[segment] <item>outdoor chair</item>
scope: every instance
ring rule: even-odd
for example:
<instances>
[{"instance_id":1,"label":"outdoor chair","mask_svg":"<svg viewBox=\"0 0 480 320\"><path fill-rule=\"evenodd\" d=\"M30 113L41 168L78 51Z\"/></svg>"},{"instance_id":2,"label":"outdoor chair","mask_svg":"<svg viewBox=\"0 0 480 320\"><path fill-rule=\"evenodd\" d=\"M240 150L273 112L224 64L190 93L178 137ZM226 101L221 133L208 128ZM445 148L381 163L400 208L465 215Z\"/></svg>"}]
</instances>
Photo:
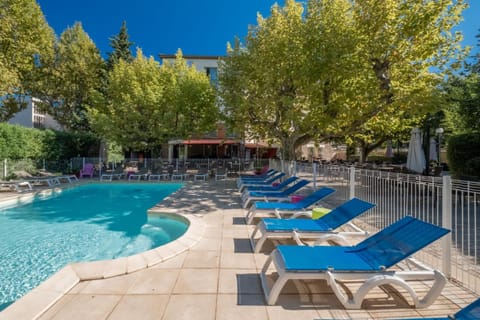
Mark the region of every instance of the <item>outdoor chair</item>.
<instances>
[{"instance_id":1,"label":"outdoor chair","mask_svg":"<svg viewBox=\"0 0 480 320\"><path fill-rule=\"evenodd\" d=\"M300 201L296 202L263 202L257 201L248 209L245 217L247 224L251 224L254 218L259 211L267 212L271 212L280 218L281 217L280 212L289 213L287 212L293 213L296 211L305 210L316 203L335 192L337 190L327 187L323 187L313 192L309 195Z\"/></svg>"},{"instance_id":2,"label":"outdoor chair","mask_svg":"<svg viewBox=\"0 0 480 320\"><path fill-rule=\"evenodd\" d=\"M422 308L430 306L440 294L447 281L444 275L440 271L427 268L419 263L412 263L422 270L399 270L391 268L451 231L441 227L407 216L373 235L354 246L305 246L279 245L269 256L260 273L261 282L267 303L271 305L275 304L282 289L289 280L314 280L319 279L326 280L338 299L346 309L360 308L365 297L371 289L387 285L400 287L411 296L414 306L418 308ZM407 281L434 281L422 299ZM273 262L278 276L270 288L267 272L272 272L270 268ZM349 289L350 281L362 283L358 289L354 292Z\"/></svg>"},{"instance_id":3,"label":"outdoor chair","mask_svg":"<svg viewBox=\"0 0 480 320\"><path fill-rule=\"evenodd\" d=\"M297 183L282 191L254 191L243 193L242 196L243 208L247 208L255 201L262 200L271 202L272 201L288 201L293 193L296 192L305 186L310 183L310 181L303 179L297 182Z\"/></svg>"},{"instance_id":4,"label":"outdoor chair","mask_svg":"<svg viewBox=\"0 0 480 320\"><path fill-rule=\"evenodd\" d=\"M201 180L206 181L208 177L208 170L206 169L199 169L194 175L194 181Z\"/></svg>"},{"instance_id":5,"label":"outdoor chair","mask_svg":"<svg viewBox=\"0 0 480 320\"><path fill-rule=\"evenodd\" d=\"M217 181L221 179L226 179L228 174L228 171L225 169L221 168L217 168L215 171L215 181Z\"/></svg>"},{"instance_id":6,"label":"outdoor chair","mask_svg":"<svg viewBox=\"0 0 480 320\"><path fill-rule=\"evenodd\" d=\"M0 189L2 188L6 188L6 191L14 191L18 192L31 191L33 190L31 183L28 181L4 181L0 182Z\"/></svg>"},{"instance_id":7,"label":"outdoor chair","mask_svg":"<svg viewBox=\"0 0 480 320\"><path fill-rule=\"evenodd\" d=\"M80 171L79 176L81 178L87 176L91 178L93 177L94 172L95 168L93 164L89 163L85 163L83 167Z\"/></svg>"},{"instance_id":8,"label":"outdoor chair","mask_svg":"<svg viewBox=\"0 0 480 320\"><path fill-rule=\"evenodd\" d=\"M346 237L359 236L365 237L367 233L351 223L352 220L375 206L374 204L361 200L357 198L353 198L332 210L325 215L315 220L309 219L287 219L265 218L260 221L255 228L250 237L250 242L255 253L259 253L267 239L276 242L279 240L294 239L299 244L303 245L303 239L314 239L318 242L332 241L343 245L348 244ZM335 230L343 225L347 225L355 231L347 232L336 232ZM258 240L255 238L259 234Z\"/></svg>"}]
</instances>

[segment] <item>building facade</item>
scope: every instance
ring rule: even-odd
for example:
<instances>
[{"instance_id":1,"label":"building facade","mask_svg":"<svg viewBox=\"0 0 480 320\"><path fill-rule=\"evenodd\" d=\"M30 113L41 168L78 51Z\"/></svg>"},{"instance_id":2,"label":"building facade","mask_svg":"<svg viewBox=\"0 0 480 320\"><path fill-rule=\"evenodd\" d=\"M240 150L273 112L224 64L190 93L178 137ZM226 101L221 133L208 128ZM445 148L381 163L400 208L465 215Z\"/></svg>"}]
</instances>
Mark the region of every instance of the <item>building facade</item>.
<instances>
[{"instance_id":1,"label":"building facade","mask_svg":"<svg viewBox=\"0 0 480 320\"><path fill-rule=\"evenodd\" d=\"M13 116L7 123L15 124L30 128L46 129L47 128L57 130L62 130L62 127L49 114L41 110L38 106L39 100L36 98L27 97L25 102L27 103L27 107Z\"/></svg>"}]
</instances>

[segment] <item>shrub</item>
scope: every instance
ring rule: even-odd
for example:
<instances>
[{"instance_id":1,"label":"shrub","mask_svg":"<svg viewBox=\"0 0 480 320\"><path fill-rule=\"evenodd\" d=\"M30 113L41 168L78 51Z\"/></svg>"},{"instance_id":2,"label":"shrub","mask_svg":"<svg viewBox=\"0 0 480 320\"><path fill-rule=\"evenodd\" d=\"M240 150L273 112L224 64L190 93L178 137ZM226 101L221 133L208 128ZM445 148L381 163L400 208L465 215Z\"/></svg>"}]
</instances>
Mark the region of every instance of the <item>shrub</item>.
<instances>
[{"instance_id":1,"label":"shrub","mask_svg":"<svg viewBox=\"0 0 480 320\"><path fill-rule=\"evenodd\" d=\"M480 133L467 133L450 137L448 141L447 154L450 170L458 177L467 177L480 178L480 169L479 165L480 153Z\"/></svg>"},{"instance_id":2,"label":"shrub","mask_svg":"<svg viewBox=\"0 0 480 320\"><path fill-rule=\"evenodd\" d=\"M100 139L92 134L84 133L75 133L49 130L51 129L43 130L27 128L17 125L13 125L5 123L0 123L0 159L9 159L13 160L24 159L42 159L51 160L68 159L78 156L97 156L99 151Z\"/></svg>"}]
</instances>

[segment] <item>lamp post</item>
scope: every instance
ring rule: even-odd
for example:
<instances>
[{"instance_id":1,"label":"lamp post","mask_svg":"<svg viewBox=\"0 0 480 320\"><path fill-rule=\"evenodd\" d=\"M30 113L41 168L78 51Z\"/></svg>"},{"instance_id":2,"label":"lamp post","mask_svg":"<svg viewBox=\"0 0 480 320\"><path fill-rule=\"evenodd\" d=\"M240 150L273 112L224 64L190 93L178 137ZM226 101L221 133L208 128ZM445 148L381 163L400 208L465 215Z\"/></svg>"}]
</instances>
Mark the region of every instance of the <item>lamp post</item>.
<instances>
[{"instance_id":1,"label":"lamp post","mask_svg":"<svg viewBox=\"0 0 480 320\"><path fill-rule=\"evenodd\" d=\"M438 163L440 166L441 160L441 139L444 132L444 129L442 128L437 128L435 131L436 135L437 133L438 141Z\"/></svg>"}]
</instances>

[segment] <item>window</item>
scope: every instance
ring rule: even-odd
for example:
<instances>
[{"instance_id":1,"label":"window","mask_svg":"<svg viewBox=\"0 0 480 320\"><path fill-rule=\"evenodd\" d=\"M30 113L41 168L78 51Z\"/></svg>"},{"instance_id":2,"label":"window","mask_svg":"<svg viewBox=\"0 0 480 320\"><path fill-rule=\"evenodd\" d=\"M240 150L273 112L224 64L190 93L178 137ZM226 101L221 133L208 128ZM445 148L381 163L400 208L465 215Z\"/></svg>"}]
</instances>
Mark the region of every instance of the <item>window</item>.
<instances>
[{"instance_id":1,"label":"window","mask_svg":"<svg viewBox=\"0 0 480 320\"><path fill-rule=\"evenodd\" d=\"M218 82L217 72L217 68L215 67L206 67L206 73L210 80L213 85L217 86Z\"/></svg>"},{"instance_id":2,"label":"window","mask_svg":"<svg viewBox=\"0 0 480 320\"><path fill-rule=\"evenodd\" d=\"M36 128L45 128L45 116L41 115L34 115L33 120L33 127Z\"/></svg>"}]
</instances>

